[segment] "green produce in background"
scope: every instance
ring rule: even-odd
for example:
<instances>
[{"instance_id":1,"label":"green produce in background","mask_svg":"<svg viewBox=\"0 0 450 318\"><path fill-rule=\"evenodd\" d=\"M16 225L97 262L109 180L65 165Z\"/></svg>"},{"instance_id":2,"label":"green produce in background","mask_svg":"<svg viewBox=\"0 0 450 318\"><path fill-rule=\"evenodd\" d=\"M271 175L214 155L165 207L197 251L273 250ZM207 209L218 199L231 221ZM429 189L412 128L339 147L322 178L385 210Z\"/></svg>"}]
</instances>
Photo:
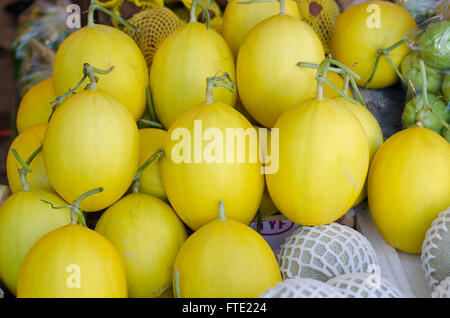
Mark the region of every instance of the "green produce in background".
<instances>
[{"instance_id":1,"label":"green produce in background","mask_svg":"<svg viewBox=\"0 0 450 318\"><path fill-rule=\"evenodd\" d=\"M395 3L400 5L409 11L416 21L423 21L430 17L434 13L435 9L440 5L440 1L436 0L395 0Z\"/></svg>"},{"instance_id":2,"label":"green produce in background","mask_svg":"<svg viewBox=\"0 0 450 318\"><path fill-rule=\"evenodd\" d=\"M421 92L423 84L420 66L420 54L417 52L412 52L403 58L400 67L401 73L406 81L410 81L414 89L417 93ZM427 88L428 92L435 93L435 94L440 91L443 78L442 71L434 68L430 66L426 65Z\"/></svg>"},{"instance_id":3,"label":"green produce in background","mask_svg":"<svg viewBox=\"0 0 450 318\"><path fill-rule=\"evenodd\" d=\"M420 112L424 106L424 99L422 94L418 94L416 97L408 102L405 107L402 116L402 124L404 129L411 127L416 126ZM447 122L450 122L450 105L445 103L442 99L433 94L428 93L428 99L429 103L433 111L437 113L441 118ZM423 112L422 125L427 128L431 129L440 134L444 127L438 117L429 109L425 108Z\"/></svg>"},{"instance_id":4,"label":"green produce in background","mask_svg":"<svg viewBox=\"0 0 450 318\"><path fill-rule=\"evenodd\" d=\"M444 134L442 134L445 139L450 143L450 129L446 128L444 128L443 133Z\"/></svg>"},{"instance_id":5,"label":"green produce in background","mask_svg":"<svg viewBox=\"0 0 450 318\"><path fill-rule=\"evenodd\" d=\"M440 21L440 22L429 25L426 30L423 34L418 41L419 48L423 58L426 63L431 66L436 68L443 69L450 68L450 21Z\"/></svg>"},{"instance_id":6,"label":"green produce in background","mask_svg":"<svg viewBox=\"0 0 450 318\"><path fill-rule=\"evenodd\" d=\"M444 95L448 102L449 100L450 102L450 73L444 76L444 78L442 86L442 91Z\"/></svg>"}]
</instances>

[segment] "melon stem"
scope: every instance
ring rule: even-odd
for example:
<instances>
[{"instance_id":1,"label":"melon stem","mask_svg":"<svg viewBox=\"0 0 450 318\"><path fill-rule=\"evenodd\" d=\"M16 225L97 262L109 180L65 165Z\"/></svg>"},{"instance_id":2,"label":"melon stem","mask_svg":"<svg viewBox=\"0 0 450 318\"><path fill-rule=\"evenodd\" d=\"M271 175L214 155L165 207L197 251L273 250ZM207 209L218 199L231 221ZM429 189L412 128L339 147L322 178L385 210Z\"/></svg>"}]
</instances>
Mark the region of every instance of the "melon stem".
<instances>
[{"instance_id":1,"label":"melon stem","mask_svg":"<svg viewBox=\"0 0 450 318\"><path fill-rule=\"evenodd\" d=\"M91 27L95 26L94 15L95 10L99 10L103 12L113 18L117 20L124 25L134 31L139 33L140 29L130 23L121 17L117 15L111 11L102 6L97 3L97 0L91 0L90 5L88 11L88 22L86 26Z\"/></svg>"},{"instance_id":2,"label":"melon stem","mask_svg":"<svg viewBox=\"0 0 450 318\"><path fill-rule=\"evenodd\" d=\"M354 71L338 61L330 58L326 58L328 59L323 60L320 65L314 63L304 62L298 62L296 66L313 68L318 69L316 75L316 79L319 85L319 80L320 74L323 70L319 72L320 68L323 63L328 63L328 70L339 74L343 76L349 73L349 79L353 89L360 102L363 106L367 108L367 107L363 98L356 83L354 78L361 79ZM346 100L350 102L355 103L355 101L347 95L348 89L348 84L345 93L334 85L326 76L320 79L338 93L342 97ZM323 89L320 91L318 86L318 95L323 95ZM331 64L337 65L335 68L329 65Z\"/></svg>"},{"instance_id":3,"label":"melon stem","mask_svg":"<svg viewBox=\"0 0 450 318\"><path fill-rule=\"evenodd\" d=\"M198 22L197 19L196 15L196 11L197 1L199 0L193 0L191 6L190 15L190 19L189 23L194 23Z\"/></svg>"},{"instance_id":4,"label":"melon stem","mask_svg":"<svg viewBox=\"0 0 450 318\"><path fill-rule=\"evenodd\" d=\"M202 14L204 14L206 21L206 29L208 30L210 27L210 17L208 9L209 4L209 0L207 0L207 2L205 6L203 3L199 2L201 0L193 0L191 5L190 18L189 23L194 23L198 22L196 14L196 6L198 5L200 6L202 10Z\"/></svg>"},{"instance_id":5,"label":"melon stem","mask_svg":"<svg viewBox=\"0 0 450 318\"><path fill-rule=\"evenodd\" d=\"M285 0L279 0L280 6L280 13L278 14L285 15L286 15L285 2Z\"/></svg>"},{"instance_id":6,"label":"melon stem","mask_svg":"<svg viewBox=\"0 0 450 318\"><path fill-rule=\"evenodd\" d=\"M226 218L224 206L224 202L223 201L219 201L219 221L224 221L228 220Z\"/></svg>"},{"instance_id":7,"label":"melon stem","mask_svg":"<svg viewBox=\"0 0 450 318\"><path fill-rule=\"evenodd\" d=\"M177 298L181 298L180 291L179 273L178 270L175 270L174 273L174 297Z\"/></svg>"},{"instance_id":8,"label":"melon stem","mask_svg":"<svg viewBox=\"0 0 450 318\"><path fill-rule=\"evenodd\" d=\"M20 164L23 167L18 169L19 176L22 184L22 189L23 191L27 191L31 190L30 186L29 186L26 178L27 174L32 172L30 165L34 158L42 151L43 147L42 143L29 157L25 163L22 158L20 156L15 148L11 148L11 151L16 159Z\"/></svg>"},{"instance_id":9,"label":"melon stem","mask_svg":"<svg viewBox=\"0 0 450 318\"><path fill-rule=\"evenodd\" d=\"M133 193L139 193L140 181L143 172L153 161L161 156L164 152L163 148L159 149L146 160L141 166L138 170L133 180L133 184L132 189Z\"/></svg>"},{"instance_id":10,"label":"melon stem","mask_svg":"<svg viewBox=\"0 0 450 318\"><path fill-rule=\"evenodd\" d=\"M138 120L138 122L152 128L155 128L164 130L164 126L158 122L155 121L142 118Z\"/></svg>"},{"instance_id":11,"label":"melon stem","mask_svg":"<svg viewBox=\"0 0 450 318\"><path fill-rule=\"evenodd\" d=\"M89 77L90 82L85 88L85 89L89 88L94 91L97 90L96 82L99 80L95 73L102 74L107 74L111 72L114 68L112 65L108 70L103 70L93 67L89 63L84 63L83 68L83 76L81 80L77 84L74 88L70 89L62 95L58 96L55 100L51 102L52 106L52 110L48 120L49 122L55 111L58 106L69 96L76 93L76 91L83 83Z\"/></svg>"},{"instance_id":12,"label":"melon stem","mask_svg":"<svg viewBox=\"0 0 450 318\"><path fill-rule=\"evenodd\" d=\"M104 187L100 187L91 190L83 194L79 197L70 205L71 209L71 224L77 224L77 217L80 221L82 226L86 226L85 218L84 217L83 212L81 209L81 202L88 197L98 193L104 191Z\"/></svg>"},{"instance_id":13,"label":"melon stem","mask_svg":"<svg viewBox=\"0 0 450 318\"><path fill-rule=\"evenodd\" d=\"M215 102L213 96L213 88L216 87L224 87L228 89L232 94L235 90L235 84L232 80L230 75L226 73L225 72L223 76L218 76L208 77L206 80L206 104L211 104Z\"/></svg>"},{"instance_id":14,"label":"melon stem","mask_svg":"<svg viewBox=\"0 0 450 318\"><path fill-rule=\"evenodd\" d=\"M381 49L375 52L376 59L370 76L368 80L363 84L364 88L368 88L368 86L372 81L374 77L378 67L380 60L382 56L386 57L386 58L393 68L399 77L402 82L406 85L408 84L401 74L397 67L390 57L390 52L400 46L404 44L423 33L425 29L422 29L410 35L388 47L383 49Z\"/></svg>"}]
</instances>

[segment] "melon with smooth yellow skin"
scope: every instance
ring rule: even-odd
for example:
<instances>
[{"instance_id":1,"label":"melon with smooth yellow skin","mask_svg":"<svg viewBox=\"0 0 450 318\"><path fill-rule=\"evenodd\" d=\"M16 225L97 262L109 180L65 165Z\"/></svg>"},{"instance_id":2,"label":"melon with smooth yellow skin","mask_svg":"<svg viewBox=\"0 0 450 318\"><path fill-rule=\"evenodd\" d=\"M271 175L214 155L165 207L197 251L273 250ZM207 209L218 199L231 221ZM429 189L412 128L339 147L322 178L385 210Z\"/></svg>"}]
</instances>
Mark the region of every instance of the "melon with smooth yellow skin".
<instances>
[{"instance_id":1,"label":"melon with smooth yellow skin","mask_svg":"<svg viewBox=\"0 0 450 318\"><path fill-rule=\"evenodd\" d=\"M443 138L432 130L426 128L412 127L401 131L390 137L377 151L371 165L368 180L368 199L370 211L375 224L382 237L392 246L404 252L411 253L420 253L426 232L435 218L450 205L450 144Z\"/></svg>"},{"instance_id":2,"label":"melon with smooth yellow skin","mask_svg":"<svg viewBox=\"0 0 450 318\"><path fill-rule=\"evenodd\" d=\"M115 248L105 237L94 231L79 225L71 224L52 231L40 238L30 250L26 256L20 269L17 296L21 298L127 298L127 285L124 265L121 257Z\"/></svg>"},{"instance_id":3,"label":"melon with smooth yellow skin","mask_svg":"<svg viewBox=\"0 0 450 318\"><path fill-rule=\"evenodd\" d=\"M132 116L123 103L104 91L88 89L78 93L68 98L57 108L49 122L47 131L44 141L43 152L44 162L49 180L56 192L68 202L73 202L81 195L94 188L102 186L105 191L95 196L86 198L81 204L81 208L87 212L98 211L108 207L121 198L129 188L137 171L139 158L139 138L137 125Z\"/></svg>"},{"instance_id":4,"label":"melon with smooth yellow skin","mask_svg":"<svg viewBox=\"0 0 450 318\"><path fill-rule=\"evenodd\" d=\"M351 68L362 78L355 81L360 85L364 85L369 79L375 66L378 50L385 49L395 44L417 31L417 25L411 14L402 6L386 1L366 1L354 5L345 10L337 19L332 32L331 47L335 59ZM373 79L368 83L368 88L382 88L390 86L398 82L398 75L387 58L382 54ZM411 51L407 44L402 44L391 51L389 55L394 64L398 69L403 58Z\"/></svg>"},{"instance_id":5,"label":"melon with smooth yellow skin","mask_svg":"<svg viewBox=\"0 0 450 318\"><path fill-rule=\"evenodd\" d=\"M97 223L95 230L104 236L116 247L124 262L127 277L129 297L163 297L171 291L173 264L179 249L188 236L184 225L170 206L156 197L143 193L133 193L124 197L104 212Z\"/></svg>"},{"instance_id":6,"label":"melon with smooth yellow skin","mask_svg":"<svg viewBox=\"0 0 450 318\"><path fill-rule=\"evenodd\" d=\"M162 148L167 135L167 131L161 129L151 128L145 128L143 129L139 129L140 151L139 166L145 163L157 150ZM142 173L139 184L139 192L146 193L155 196L162 200L166 200L167 198L162 182L158 160L153 161Z\"/></svg>"},{"instance_id":7,"label":"melon with smooth yellow skin","mask_svg":"<svg viewBox=\"0 0 450 318\"><path fill-rule=\"evenodd\" d=\"M51 202L57 206L65 206L67 203L54 193L49 191L33 187L27 190L21 190L16 192L3 203L0 208L0 250L0 279L15 296L16 294L20 267L26 255L39 238L47 233L59 227L65 226L70 223L69 208L55 210L47 203L41 201L41 199Z\"/></svg>"},{"instance_id":8,"label":"melon with smooth yellow skin","mask_svg":"<svg viewBox=\"0 0 450 318\"><path fill-rule=\"evenodd\" d=\"M164 154L161 161L161 174L164 187L170 203L179 216L191 229L196 230L217 218L217 203L223 200L228 208L228 218L247 224L253 219L259 207L264 187L264 176L261 171L261 163L258 159L257 136L255 129L245 117L232 107L220 102L200 104L191 108L180 116L172 125L168 132L164 147ZM235 129L231 135L227 137L228 129ZM243 141L242 145L238 140Z\"/></svg>"},{"instance_id":9,"label":"melon with smooth yellow skin","mask_svg":"<svg viewBox=\"0 0 450 318\"><path fill-rule=\"evenodd\" d=\"M206 85L206 78L220 72L227 72L235 81L235 67L233 55L224 39L214 30L206 28L206 25L196 22L186 24L179 28L162 42L154 56L150 73L150 84L155 110L158 118L165 128L169 129L178 116L188 109L203 102L205 97ZM223 87L218 87L213 94L215 99L228 105L234 105L236 100L236 92L231 92Z\"/></svg>"},{"instance_id":10,"label":"melon with smooth yellow skin","mask_svg":"<svg viewBox=\"0 0 450 318\"><path fill-rule=\"evenodd\" d=\"M18 168L21 168L20 164L16 159L11 151L11 148L15 148L19 155L25 160L39 148L43 143L47 129L48 123L33 126L26 129L15 138L11 145L7 155L6 165L8 182L10 189L14 193L22 189L23 186L18 173ZM29 186L33 188L36 187L47 190L53 191L53 188L49 181L44 163L43 154L39 153L30 164L31 172L27 174L27 179Z\"/></svg>"},{"instance_id":11,"label":"melon with smooth yellow skin","mask_svg":"<svg viewBox=\"0 0 450 318\"><path fill-rule=\"evenodd\" d=\"M20 103L17 113L16 123L18 132L20 133L29 127L45 123L47 123L52 110L52 102L56 99L56 95L52 78L48 78L36 84L24 95Z\"/></svg>"},{"instance_id":12,"label":"melon with smooth yellow skin","mask_svg":"<svg viewBox=\"0 0 450 318\"><path fill-rule=\"evenodd\" d=\"M272 127L283 112L297 103L314 97L317 90L317 83L315 79L316 70L309 68L296 66L300 62L306 62L318 64L324 59L324 51L320 39L309 25L297 18L287 15L278 14L262 21L252 28L241 45L237 57L236 72L237 84L240 98L245 108L253 118L265 127Z\"/></svg>"},{"instance_id":13,"label":"melon with smooth yellow skin","mask_svg":"<svg viewBox=\"0 0 450 318\"><path fill-rule=\"evenodd\" d=\"M376 152L383 143L383 135L379 123L369 110L359 103L353 103L339 96L339 97L334 98L341 103L358 118L363 128L368 140L369 146L369 166ZM367 197L367 178L364 186L354 204L357 205Z\"/></svg>"},{"instance_id":14,"label":"melon with smooth yellow skin","mask_svg":"<svg viewBox=\"0 0 450 318\"><path fill-rule=\"evenodd\" d=\"M142 52L132 38L118 29L107 25L94 24L80 29L73 33L62 42L56 53L53 66L53 77L56 96L64 95L70 89L74 88L83 76L82 72L84 63L88 63L92 66L105 71L114 65L114 69L107 75L99 75L98 88L112 95L124 104L135 119L139 119L144 112L146 105L146 90L149 80L147 64ZM84 85L76 91L83 91Z\"/></svg>"},{"instance_id":15,"label":"melon with smooth yellow skin","mask_svg":"<svg viewBox=\"0 0 450 318\"><path fill-rule=\"evenodd\" d=\"M273 127L279 129L279 169L275 174L266 174L266 181L270 196L280 212L290 220L301 225L322 225L332 223L347 212L352 206L362 190L368 170L369 158L369 145L363 128L359 120L339 102L332 99L310 99L292 107L284 112Z\"/></svg>"},{"instance_id":16,"label":"melon with smooth yellow skin","mask_svg":"<svg viewBox=\"0 0 450 318\"><path fill-rule=\"evenodd\" d=\"M269 288L282 280L275 256L266 241L255 231L246 225L228 218L222 213L220 218L202 227L189 237L182 246L176 258L174 266L174 288L179 291L179 297L186 298L247 298L257 297Z\"/></svg>"},{"instance_id":17,"label":"melon with smooth yellow skin","mask_svg":"<svg viewBox=\"0 0 450 318\"><path fill-rule=\"evenodd\" d=\"M248 4L240 4L241 0L229 0L225 9L223 17L223 29L222 33L230 48L234 55L237 56L239 48L248 33L255 25L269 17L279 14L280 10L279 2L260 2ZM286 14L290 15L297 18L300 18L300 12L297 2L293 0L287 0L285 10Z\"/></svg>"}]
</instances>

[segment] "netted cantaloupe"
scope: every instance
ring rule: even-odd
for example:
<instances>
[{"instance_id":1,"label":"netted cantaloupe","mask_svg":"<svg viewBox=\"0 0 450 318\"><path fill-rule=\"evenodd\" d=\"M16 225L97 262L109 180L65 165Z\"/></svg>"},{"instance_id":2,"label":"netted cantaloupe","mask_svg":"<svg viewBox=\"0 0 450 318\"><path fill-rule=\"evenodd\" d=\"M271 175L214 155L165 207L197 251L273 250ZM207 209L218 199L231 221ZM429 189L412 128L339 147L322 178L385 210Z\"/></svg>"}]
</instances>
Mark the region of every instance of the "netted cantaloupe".
<instances>
[{"instance_id":1,"label":"netted cantaloupe","mask_svg":"<svg viewBox=\"0 0 450 318\"><path fill-rule=\"evenodd\" d=\"M131 36L139 46L143 53L149 69L152 63L154 55L159 46L163 41L166 38L185 23L173 12L169 8L163 7L158 8L154 8L141 11L127 21L139 28L140 32L127 28L123 28L124 32Z\"/></svg>"},{"instance_id":2,"label":"netted cantaloupe","mask_svg":"<svg viewBox=\"0 0 450 318\"><path fill-rule=\"evenodd\" d=\"M435 287L450 274L450 207L445 211L441 212L438 216L432 223L430 228L427 232L423 243L421 256L422 266L425 272L425 276L431 288Z\"/></svg>"},{"instance_id":3,"label":"netted cantaloupe","mask_svg":"<svg viewBox=\"0 0 450 318\"><path fill-rule=\"evenodd\" d=\"M336 288L347 298L403 298L405 297L399 289L386 280L380 277L372 277L374 274L363 272L356 272L352 273L344 274L333 278L325 283Z\"/></svg>"},{"instance_id":4,"label":"netted cantaloupe","mask_svg":"<svg viewBox=\"0 0 450 318\"><path fill-rule=\"evenodd\" d=\"M305 278L312 278L325 282L333 277L347 273L358 272L364 272L372 264L378 264L378 259L376 254L370 243L363 235L349 227L335 223L331 224L311 227L303 226L296 229L288 236L282 245L278 257L281 272L284 279L296 277Z\"/></svg>"},{"instance_id":5,"label":"netted cantaloupe","mask_svg":"<svg viewBox=\"0 0 450 318\"><path fill-rule=\"evenodd\" d=\"M431 295L432 298L450 298L450 276L448 276L434 289Z\"/></svg>"},{"instance_id":6,"label":"netted cantaloupe","mask_svg":"<svg viewBox=\"0 0 450 318\"><path fill-rule=\"evenodd\" d=\"M320 281L314 279L304 278L293 278L291 279L287 279L283 281L278 283L273 287L269 288L267 292L261 295L260 298L343 298L339 291L335 288Z\"/></svg>"}]
</instances>

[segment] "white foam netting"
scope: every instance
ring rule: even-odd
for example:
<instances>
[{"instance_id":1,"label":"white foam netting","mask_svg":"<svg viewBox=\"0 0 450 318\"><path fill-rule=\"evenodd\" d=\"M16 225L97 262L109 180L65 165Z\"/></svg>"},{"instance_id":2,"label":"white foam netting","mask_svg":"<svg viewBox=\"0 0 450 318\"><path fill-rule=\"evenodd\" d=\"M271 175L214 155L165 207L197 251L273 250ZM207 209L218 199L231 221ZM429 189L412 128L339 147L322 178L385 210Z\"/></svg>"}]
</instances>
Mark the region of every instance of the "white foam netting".
<instances>
[{"instance_id":1,"label":"white foam netting","mask_svg":"<svg viewBox=\"0 0 450 318\"><path fill-rule=\"evenodd\" d=\"M448 276L438 285L436 286L431 295L432 298L450 298L450 276Z\"/></svg>"},{"instance_id":2,"label":"white foam netting","mask_svg":"<svg viewBox=\"0 0 450 318\"><path fill-rule=\"evenodd\" d=\"M405 298L406 296L397 288L392 284L379 276L378 277L374 276L376 274L364 273L356 273L345 274L335 277L326 282L326 284L330 285L340 290L343 295L348 298Z\"/></svg>"},{"instance_id":3,"label":"white foam netting","mask_svg":"<svg viewBox=\"0 0 450 318\"><path fill-rule=\"evenodd\" d=\"M348 273L357 272L365 272L370 265L374 264L379 265L376 253L368 240L359 232L349 227L335 223L327 225L315 226L311 227L307 226L303 226L296 229L287 237L281 246L280 251L277 257L282 275L284 279L297 277L306 278L313 278L324 282L336 276Z\"/></svg>"},{"instance_id":4,"label":"white foam netting","mask_svg":"<svg viewBox=\"0 0 450 318\"><path fill-rule=\"evenodd\" d=\"M431 289L439 284L441 280L450 275L450 243L448 240L450 233L446 233L450 230L450 207L447 210L440 213L436 219L432 222L431 226L426 233L424 241L422 245L422 251L421 255L422 267L425 273L425 277ZM444 268L437 269L436 263L437 263ZM438 254L445 259L437 259Z\"/></svg>"},{"instance_id":5,"label":"white foam netting","mask_svg":"<svg viewBox=\"0 0 450 318\"><path fill-rule=\"evenodd\" d=\"M274 286L268 289L268 291L260 296L260 298L343 298L342 294L335 288L323 282L317 280L305 278L294 278L290 279L287 279L278 283Z\"/></svg>"}]
</instances>

